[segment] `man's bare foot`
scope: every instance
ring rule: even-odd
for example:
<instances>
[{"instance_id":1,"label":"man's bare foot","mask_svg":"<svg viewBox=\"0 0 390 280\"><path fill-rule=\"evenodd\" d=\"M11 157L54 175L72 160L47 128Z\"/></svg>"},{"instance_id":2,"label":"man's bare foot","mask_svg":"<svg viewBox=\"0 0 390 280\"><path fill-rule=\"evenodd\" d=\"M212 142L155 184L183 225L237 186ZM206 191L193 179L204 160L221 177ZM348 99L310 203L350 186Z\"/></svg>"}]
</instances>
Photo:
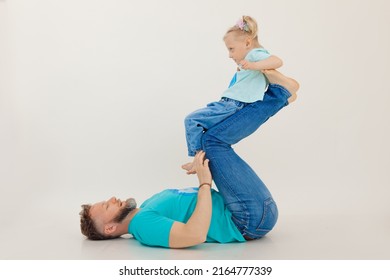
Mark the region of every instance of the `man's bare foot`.
<instances>
[{"instance_id":1,"label":"man's bare foot","mask_svg":"<svg viewBox=\"0 0 390 280\"><path fill-rule=\"evenodd\" d=\"M182 168L183 169L187 171L186 173L189 174L196 174L196 171L194 170L194 166L193 162L188 162L190 163L187 163L181 166Z\"/></svg>"},{"instance_id":2,"label":"man's bare foot","mask_svg":"<svg viewBox=\"0 0 390 280\"><path fill-rule=\"evenodd\" d=\"M295 80L291 78L284 76L283 74L276 70L263 70L264 75L267 77L268 81L272 84L277 84L282 86L288 90L290 92L291 96L288 100L289 104L295 101L297 97L296 91L297 92L299 88L299 83Z\"/></svg>"}]
</instances>

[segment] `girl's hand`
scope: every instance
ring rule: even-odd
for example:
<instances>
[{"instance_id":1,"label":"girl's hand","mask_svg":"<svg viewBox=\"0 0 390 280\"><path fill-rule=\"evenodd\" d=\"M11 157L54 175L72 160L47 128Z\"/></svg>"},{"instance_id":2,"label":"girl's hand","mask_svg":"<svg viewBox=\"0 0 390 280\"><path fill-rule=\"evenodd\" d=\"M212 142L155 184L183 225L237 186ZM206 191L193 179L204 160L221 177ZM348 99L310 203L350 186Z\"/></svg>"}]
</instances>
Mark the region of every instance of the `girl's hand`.
<instances>
[{"instance_id":1,"label":"girl's hand","mask_svg":"<svg viewBox=\"0 0 390 280\"><path fill-rule=\"evenodd\" d=\"M245 70L254 70L253 67L253 63L246 60L242 60L240 63L241 68Z\"/></svg>"},{"instance_id":2,"label":"girl's hand","mask_svg":"<svg viewBox=\"0 0 390 280\"><path fill-rule=\"evenodd\" d=\"M198 177L199 183L200 184L207 183L211 184L212 182L212 176L209 167L209 160L205 158L205 152L203 151L199 151L196 155L194 159L194 168Z\"/></svg>"}]
</instances>

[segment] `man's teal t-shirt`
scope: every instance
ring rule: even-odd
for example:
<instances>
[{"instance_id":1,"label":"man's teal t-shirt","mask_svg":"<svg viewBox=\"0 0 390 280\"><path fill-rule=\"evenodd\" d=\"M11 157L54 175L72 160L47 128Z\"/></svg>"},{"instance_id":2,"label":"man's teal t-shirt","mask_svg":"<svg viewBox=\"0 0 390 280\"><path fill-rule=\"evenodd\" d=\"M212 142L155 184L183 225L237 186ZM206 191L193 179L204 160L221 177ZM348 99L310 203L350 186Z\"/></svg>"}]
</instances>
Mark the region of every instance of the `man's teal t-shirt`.
<instances>
[{"instance_id":1,"label":"man's teal t-shirt","mask_svg":"<svg viewBox=\"0 0 390 280\"><path fill-rule=\"evenodd\" d=\"M222 96L232 99L247 103L255 102L259 100L263 100L264 93L268 85L268 82L264 74L259 71L251 70L240 69L240 71L236 72L230 83L229 87L224 92ZM271 56L268 51L263 48L254 48L246 55L245 60L252 62L263 60Z\"/></svg>"},{"instance_id":2,"label":"man's teal t-shirt","mask_svg":"<svg viewBox=\"0 0 390 280\"><path fill-rule=\"evenodd\" d=\"M191 216L195 208L197 201L198 188L187 188L185 189L171 189L165 190L151 197L142 204L138 213L134 216L129 225L128 231L137 240L145 245L154 246L169 247L169 236L172 225L176 221L186 223ZM212 216L206 242L217 242L221 243L236 242L244 242L245 240L231 219L231 212L225 207L222 196L216 191L212 189Z\"/></svg>"}]
</instances>

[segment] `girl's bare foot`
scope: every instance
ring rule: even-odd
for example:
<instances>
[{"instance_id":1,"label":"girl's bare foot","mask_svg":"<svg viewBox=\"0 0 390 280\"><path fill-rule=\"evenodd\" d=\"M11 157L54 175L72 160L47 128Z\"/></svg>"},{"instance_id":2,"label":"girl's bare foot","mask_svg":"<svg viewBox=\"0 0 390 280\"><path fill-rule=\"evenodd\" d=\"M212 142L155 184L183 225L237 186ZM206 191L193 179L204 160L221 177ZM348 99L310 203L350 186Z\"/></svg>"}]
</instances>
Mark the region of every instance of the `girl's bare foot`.
<instances>
[{"instance_id":1,"label":"girl's bare foot","mask_svg":"<svg viewBox=\"0 0 390 280\"><path fill-rule=\"evenodd\" d=\"M268 81L272 84L277 84L282 86L288 90L292 96L288 99L288 103L292 103L296 100L297 96L296 92L298 91L299 87L299 83L295 80L291 78L284 76L283 74L276 70L263 70L264 75L267 77Z\"/></svg>"},{"instance_id":2,"label":"girl's bare foot","mask_svg":"<svg viewBox=\"0 0 390 280\"><path fill-rule=\"evenodd\" d=\"M194 166L193 162L188 162L190 163L187 163L181 166L182 168L183 169L187 171L187 174L196 174L196 171L194 170Z\"/></svg>"}]
</instances>

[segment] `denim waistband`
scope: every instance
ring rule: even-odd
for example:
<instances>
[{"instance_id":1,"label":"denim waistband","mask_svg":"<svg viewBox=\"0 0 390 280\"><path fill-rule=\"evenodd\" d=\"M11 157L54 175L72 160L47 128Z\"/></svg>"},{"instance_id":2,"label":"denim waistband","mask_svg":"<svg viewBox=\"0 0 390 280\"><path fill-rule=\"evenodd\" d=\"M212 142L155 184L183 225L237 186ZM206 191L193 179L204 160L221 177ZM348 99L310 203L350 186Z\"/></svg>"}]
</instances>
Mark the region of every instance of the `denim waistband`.
<instances>
[{"instance_id":1,"label":"denim waistband","mask_svg":"<svg viewBox=\"0 0 390 280\"><path fill-rule=\"evenodd\" d=\"M222 101L235 103L237 107L238 106L244 106L248 104L248 103L243 102L233 99L226 97L221 97L220 101L221 100Z\"/></svg>"}]
</instances>

